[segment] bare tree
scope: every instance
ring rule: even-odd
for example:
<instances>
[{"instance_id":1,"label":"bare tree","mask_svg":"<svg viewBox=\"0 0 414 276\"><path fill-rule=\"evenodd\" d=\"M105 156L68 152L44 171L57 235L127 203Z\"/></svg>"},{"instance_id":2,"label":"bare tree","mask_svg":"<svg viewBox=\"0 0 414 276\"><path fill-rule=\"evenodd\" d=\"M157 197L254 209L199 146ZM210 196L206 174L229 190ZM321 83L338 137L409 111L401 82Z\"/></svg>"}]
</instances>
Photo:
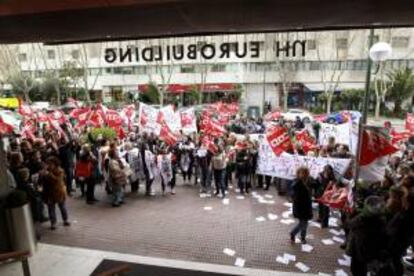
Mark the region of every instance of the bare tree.
<instances>
[{"instance_id":1,"label":"bare tree","mask_svg":"<svg viewBox=\"0 0 414 276\"><path fill-rule=\"evenodd\" d=\"M30 70L24 71L22 68L21 60L19 58L19 47L16 45L0 45L0 81L2 85L2 91L4 83L10 83L17 93L22 93L25 102L30 102L30 97L29 93L36 85L35 81L31 74ZM33 63L34 56L33 53L25 53L26 61L29 64Z\"/></svg>"},{"instance_id":2,"label":"bare tree","mask_svg":"<svg viewBox=\"0 0 414 276\"><path fill-rule=\"evenodd\" d=\"M323 87L323 91L326 98L326 112L330 114L332 107L332 101L334 93L338 88L345 71L344 61L349 57L348 50L354 42L356 35L354 31L348 31L344 32L315 32L315 39L316 43L320 42L320 43L328 46L335 49L325 49L316 44L316 55L320 67L319 70ZM325 65L324 61L340 61L330 63L330 66Z\"/></svg>"}]
</instances>

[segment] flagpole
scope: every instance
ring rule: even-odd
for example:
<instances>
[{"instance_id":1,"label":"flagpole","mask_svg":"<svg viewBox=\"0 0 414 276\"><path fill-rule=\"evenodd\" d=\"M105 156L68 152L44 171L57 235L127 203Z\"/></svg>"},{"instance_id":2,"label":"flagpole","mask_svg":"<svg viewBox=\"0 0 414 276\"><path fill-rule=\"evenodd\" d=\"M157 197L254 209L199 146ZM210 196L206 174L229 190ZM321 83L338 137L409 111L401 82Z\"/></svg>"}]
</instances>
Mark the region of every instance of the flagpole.
<instances>
[{"instance_id":1,"label":"flagpole","mask_svg":"<svg viewBox=\"0 0 414 276\"><path fill-rule=\"evenodd\" d=\"M358 180L360 172L360 166L359 161L361 156L362 148L362 143L363 133L364 128L367 123L368 112L369 96L371 77L371 73L372 61L369 55L369 51L373 44L374 33L374 29L370 29L368 49L367 67L366 76L365 90L364 95L362 118L360 118L359 123L358 134L357 155L355 172L354 179L356 184Z\"/></svg>"}]
</instances>

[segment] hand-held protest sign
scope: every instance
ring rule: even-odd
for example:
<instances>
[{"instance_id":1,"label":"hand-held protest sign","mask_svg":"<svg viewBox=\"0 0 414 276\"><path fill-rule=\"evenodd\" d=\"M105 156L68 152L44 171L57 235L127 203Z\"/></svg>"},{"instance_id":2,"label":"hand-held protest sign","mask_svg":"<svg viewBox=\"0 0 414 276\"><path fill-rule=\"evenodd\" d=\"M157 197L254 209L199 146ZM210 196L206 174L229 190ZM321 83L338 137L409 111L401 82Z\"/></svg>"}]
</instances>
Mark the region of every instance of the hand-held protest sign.
<instances>
[{"instance_id":1,"label":"hand-held protest sign","mask_svg":"<svg viewBox=\"0 0 414 276\"><path fill-rule=\"evenodd\" d=\"M280 156L282 153L287 151L293 148L287 129L281 126L277 125L268 130L266 134L266 137L269 144L272 150L276 156Z\"/></svg>"}]
</instances>

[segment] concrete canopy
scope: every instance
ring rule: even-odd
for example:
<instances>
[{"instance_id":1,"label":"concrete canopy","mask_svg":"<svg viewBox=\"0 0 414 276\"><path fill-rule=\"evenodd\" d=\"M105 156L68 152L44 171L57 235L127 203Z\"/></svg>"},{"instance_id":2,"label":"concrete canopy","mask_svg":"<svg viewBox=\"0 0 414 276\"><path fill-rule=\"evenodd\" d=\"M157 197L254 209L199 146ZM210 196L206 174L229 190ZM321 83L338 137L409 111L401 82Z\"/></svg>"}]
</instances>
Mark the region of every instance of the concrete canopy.
<instances>
[{"instance_id":1,"label":"concrete canopy","mask_svg":"<svg viewBox=\"0 0 414 276\"><path fill-rule=\"evenodd\" d=\"M414 1L410 0L385 1L381 0L345 0L339 1L323 0L160 0L15 0L0 0L0 43L19 43L30 42L63 43L160 37L257 32L304 30L320 30L375 27L393 27L414 26Z\"/></svg>"}]
</instances>

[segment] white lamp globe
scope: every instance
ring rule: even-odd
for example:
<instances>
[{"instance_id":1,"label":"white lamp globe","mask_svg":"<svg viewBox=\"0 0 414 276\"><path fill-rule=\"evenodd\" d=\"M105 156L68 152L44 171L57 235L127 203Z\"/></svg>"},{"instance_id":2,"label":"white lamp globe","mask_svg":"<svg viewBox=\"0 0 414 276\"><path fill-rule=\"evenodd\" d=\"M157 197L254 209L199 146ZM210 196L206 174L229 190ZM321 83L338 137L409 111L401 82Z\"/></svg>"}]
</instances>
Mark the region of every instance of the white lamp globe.
<instances>
[{"instance_id":1,"label":"white lamp globe","mask_svg":"<svg viewBox=\"0 0 414 276\"><path fill-rule=\"evenodd\" d=\"M386 60L390 58L392 54L392 49L390 45L388 43L384 42L380 42L376 43L370 48L369 53L370 58L374 61L382 61Z\"/></svg>"}]
</instances>

